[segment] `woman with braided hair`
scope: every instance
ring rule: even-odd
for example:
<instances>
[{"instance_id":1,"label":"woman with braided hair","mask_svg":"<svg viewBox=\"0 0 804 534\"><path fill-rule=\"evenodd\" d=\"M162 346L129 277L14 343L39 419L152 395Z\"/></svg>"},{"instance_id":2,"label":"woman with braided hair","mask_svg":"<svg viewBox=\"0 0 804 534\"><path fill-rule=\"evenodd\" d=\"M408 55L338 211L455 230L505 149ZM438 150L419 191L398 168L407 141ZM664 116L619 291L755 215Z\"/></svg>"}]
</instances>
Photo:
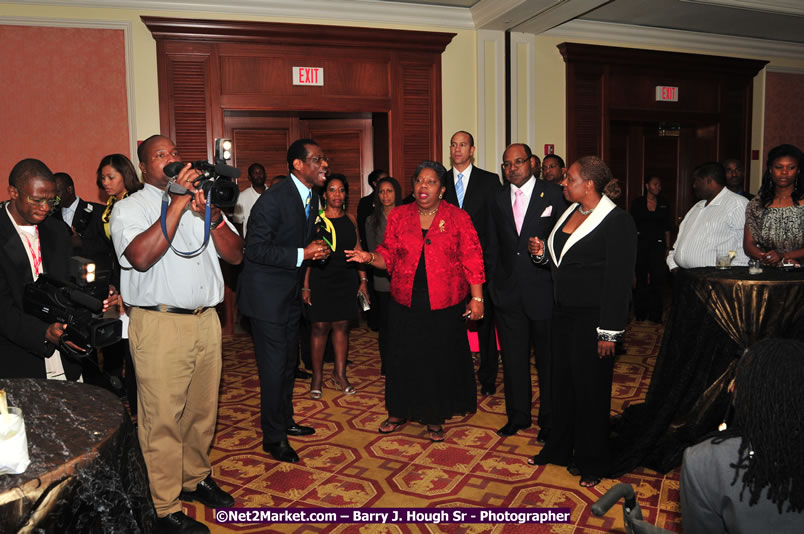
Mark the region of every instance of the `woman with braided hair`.
<instances>
[{"instance_id":1,"label":"woman with braided hair","mask_svg":"<svg viewBox=\"0 0 804 534\"><path fill-rule=\"evenodd\" d=\"M734 422L731 427L685 450L680 485L684 534L707 533L791 533L804 531L804 387L804 343L796 340L769 338L754 344L744 355L738 364L735 378L730 389L733 393Z\"/></svg>"}]
</instances>

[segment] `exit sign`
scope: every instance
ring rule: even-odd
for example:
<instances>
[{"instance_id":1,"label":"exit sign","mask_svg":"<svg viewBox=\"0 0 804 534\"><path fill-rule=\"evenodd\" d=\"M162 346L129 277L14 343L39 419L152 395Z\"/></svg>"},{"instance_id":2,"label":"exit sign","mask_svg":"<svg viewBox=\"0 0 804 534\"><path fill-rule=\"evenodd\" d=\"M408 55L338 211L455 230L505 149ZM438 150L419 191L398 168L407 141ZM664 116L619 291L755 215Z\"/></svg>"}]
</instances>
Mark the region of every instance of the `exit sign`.
<instances>
[{"instance_id":1,"label":"exit sign","mask_svg":"<svg viewBox=\"0 0 804 534\"><path fill-rule=\"evenodd\" d=\"M324 69L321 67L300 67L294 66L292 69L293 85L322 86L324 85Z\"/></svg>"},{"instance_id":2,"label":"exit sign","mask_svg":"<svg viewBox=\"0 0 804 534\"><path fill-rule=\"evenodd\" d=\"M666 86L656 86L656 101L678 102L678 87Z\"/></svg>"}]
</instances>

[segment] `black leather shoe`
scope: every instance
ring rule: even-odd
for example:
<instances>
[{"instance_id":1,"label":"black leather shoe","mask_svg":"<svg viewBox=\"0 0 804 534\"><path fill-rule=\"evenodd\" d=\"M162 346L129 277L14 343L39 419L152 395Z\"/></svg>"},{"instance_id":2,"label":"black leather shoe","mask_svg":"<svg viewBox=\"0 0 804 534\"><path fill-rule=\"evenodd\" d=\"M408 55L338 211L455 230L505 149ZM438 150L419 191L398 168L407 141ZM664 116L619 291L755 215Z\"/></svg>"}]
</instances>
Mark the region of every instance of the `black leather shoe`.
<instances>
[{"instance_id":1,"label":"black leather shoe","mask_svg":"<svg viewBox=\"0 0 804 534\"><path fill-rule=\"evenodd\" d=\"M536 439L537 443L544 443L549 439L550 431L550 430L545 428L541 428L538 433Z\"/></svg>"},{"instance_id":2,"label":"black leather shoe","mask_svg":"<svg viewBox=\"0 0 804 534\"><path fill-rule=\"evenodd\" d=\"M234 506L235 502L234 498L229 494L218 487L211 475L210 475L197 484L196 490L191 492L186 491L182 491L179 496L180 500L191 502L198 501L210 508L229 508Z\"/></svg>"},{"instance_id":3,"label":"black leather shoe","mask_svg":"<svg viewBox=\"0 0 804 534\"><path fill-rule=\"evenodd\" d=\"M481 391L482 395L484 395L489 396L494 394L496 390L495 386L492 382L492 384L482 384L481 387Z\"/></svg>"},{"instance_id":4,"label":"black leather shoe","mask_svg":"<svg viewBox=\"0 0 804 534\"><path fill-rule=\"evenodd\" d=\"M514 424L514 423L509 422L497 431L497 434L504 437L515 435L518 431L522 429L529 428L530 425L525 426L521 425Z\"/></svg>"},{"instance_id":5,"label":"black leather shoe","mask_svg":"<svg viewBox=\"0 0 804 534\"><path fill-rule=\"evenodd\" d=\"M288 443L287 439L280 440L282 441L271 443L263 443L263 447L264 451L270 454L275 460L283 462L294 463L298 462L299 458L296 452Z\"/></svg>"},{"instance_id":6,"label":"black leather shoe","mask_svg":"<svg viewBox=\"0 0 804 534\"><path fill-rule=\"evenodd\" d=\"M211 530L203 524L191 518L182 512L179 511L157 519L157 527L159 533L168 534L177 533L200 534L209 534Z\"/></svg>"},{"instance_id":7,"label":"black leather shoe","mask_svg":"<svg viewBox=\"0 0 804 534\"><path fill-rule=\"evenodd\" d=\"M287 435L292 436L304 436L311 435L315 433L315 429L311 427L294 424L286 429Z\"/></svg>"},{"instance_id":8,"label":"black leather shoe","mask_svg":"<svg viewBox=\"0 0 804 534\"><path fill-rule=\"evenodd\" d=\"M300 368L297 368L295 372L295 379L310 379L312 376L312 374Z\"/></svg>"}]
</instances>

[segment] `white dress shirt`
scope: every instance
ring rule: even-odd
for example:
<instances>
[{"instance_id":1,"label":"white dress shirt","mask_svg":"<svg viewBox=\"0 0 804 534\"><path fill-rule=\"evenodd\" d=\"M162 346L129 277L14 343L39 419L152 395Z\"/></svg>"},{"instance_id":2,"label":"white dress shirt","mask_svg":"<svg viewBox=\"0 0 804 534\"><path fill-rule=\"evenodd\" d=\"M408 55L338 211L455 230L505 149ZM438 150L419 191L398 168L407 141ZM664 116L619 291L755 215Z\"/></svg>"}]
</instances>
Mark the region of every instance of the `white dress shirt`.
<instances>
[{"instance_id":1,"label":"white dress shirt","mask_svg":"<svg viewBox=\"0 0 804 534\"><path fill-rule=\"evenodd\" d=\"M72 224L78 204L80 199L76 196L73 202L70 206L66 206L62 207L61 212L61 216L63 220L68 226L72 227Z\"/></svg>"},{"instance_id":2,"label":"white dress shirt","mask_svg":"<svg viewBox=\"0 0 804 534\"><path fill-rule=\"evenodd\" d=\"M527 214L527 210L529 206L531 197L535 184L535 177L532 175L524 185L520 189L523 193L522 200L524 201L525 211L525 215ZM510 193L510 197L512 209L516 198L517 187L511 183Z\"/></svg>"},{"instance_id":3,"label":"white dress shirt","mask_svg":"<svg viewBox=\"0 0 804 534\"><path fill-rule=\"evenodd\" d=\"M219 259L212 236L202 251L191 257L180 256L169 248L151 267L144 271L134 269L124 254L129 243L160 219L163 191L152 185L146 183L143 189L116 203L111 215L110 230L113 243L121 268L120 292L125 303L134 306L164 305L189 309L212 306L222 302L224 286ZM182 214L171 245L181 252L197 250L203 243L205 221L202 215L192 211L189 205ZM234 226L224 217L225 223L236 233Z\"/></svg>"},{"instance_id":4,"label":"white dress shirt","mask_svg":"<svg viewBox=\"0 0 804 534\"><path fill-rule=\"evenodd\" d=\"M667 258L667 265L671 270L677 267L685 268L712 267L716 265L716 256L719 251L736 251L731 265L747 265L748 259L743 250L743 237L745 222L746 198L725 188L707 205L705 200L701 200L692 207L681 222L677 239Z\"/></svg>"},{"instance_id":5,"label":"white dress shirt","mask_svg":"<svg viewBox=\"0 0 804 534\"><path fill-rule=\"evenodd\" d=\"M458 178L458 174L463 174L462 183L464 190L464 199L468 187L468 183L470 178L471 173L473 169L473 165L470 163L463 171L459 171L453 167L453 185L457 186Z\"/></svg>"},{"instance_id":6,"label":"white dress shirt","mask_svg":"<svg viewBox=\"0 0 804 534\"><path fill-rule=\"evenodd\" d=\"M259 197L261 193L256 191L252 185L246 189L240 192L234 210L232 217L233 222L243 225L243 237L245 238L247 230L247 225L250 212Z\"/></svg>"}]
</instances>

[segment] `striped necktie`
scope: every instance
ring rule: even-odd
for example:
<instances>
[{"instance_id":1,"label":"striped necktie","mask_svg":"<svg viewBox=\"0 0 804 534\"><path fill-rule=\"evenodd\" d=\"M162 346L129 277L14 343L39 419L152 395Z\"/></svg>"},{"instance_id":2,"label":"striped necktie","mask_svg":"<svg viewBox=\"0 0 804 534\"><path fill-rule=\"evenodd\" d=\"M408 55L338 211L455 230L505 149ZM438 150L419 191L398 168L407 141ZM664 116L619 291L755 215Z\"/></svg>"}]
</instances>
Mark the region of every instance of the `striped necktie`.
<instances>
[{"instance_id":1,"label":"striped necktie","mask_svg":"<svg viewBox=\"0 0 804 534\"><path fill-rule=\"evenodd\" d=\"M464 175L461 173L458 174L458 179L455 185L457 198L459 206L462 208L464 197L464 187L462 179Z\"/></svg>"},{"instance_id":2,"label":"striped necktie","mask_svg":"<svg viewBox=\"0 0 804 534\"><path fill-rule=\"evenodd\" d=\"M311 191L308 191L308 194L305 203L305 210L306 218L309 219L310 211L311 195Z\"/></svg>"}]
</instances>

